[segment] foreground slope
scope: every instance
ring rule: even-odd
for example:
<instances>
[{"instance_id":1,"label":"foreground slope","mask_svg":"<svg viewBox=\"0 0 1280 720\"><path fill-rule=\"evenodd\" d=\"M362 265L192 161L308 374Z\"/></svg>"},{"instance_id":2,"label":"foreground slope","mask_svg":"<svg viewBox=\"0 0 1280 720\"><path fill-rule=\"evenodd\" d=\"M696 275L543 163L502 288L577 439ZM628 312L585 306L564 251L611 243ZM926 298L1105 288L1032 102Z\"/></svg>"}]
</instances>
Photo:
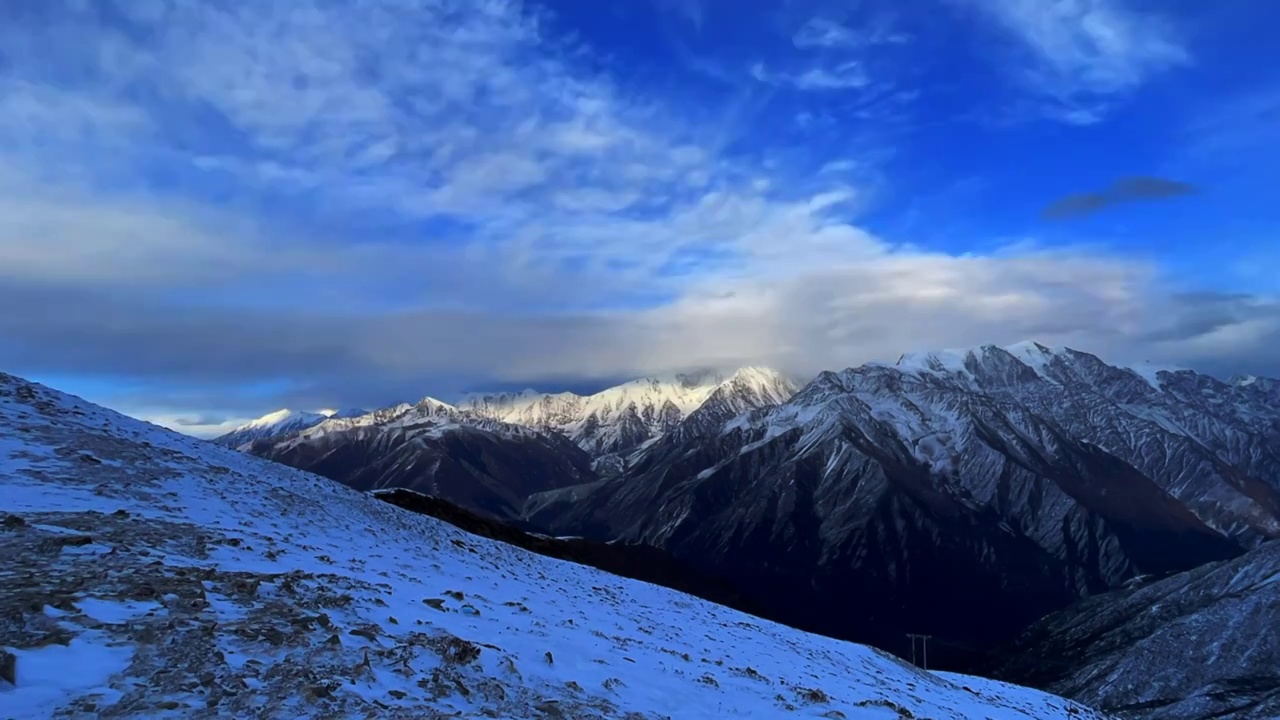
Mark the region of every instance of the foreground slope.
<instances>
[{"instance_id":1,"label":"foreground slope","mask_svg":"<svg viewBox=\"0 0 1280 720\"><path fill-rule=\"evenodd\" d=\"M150 426L13 377L0 375L0 568L0 666L11 679L0 680L0 717L433 717L439 715L572 718L741 717L1082 719L1102 716L1063 699L993 681L925 673L867 647L811 636L674 592L502 545L400 509L327 480Z\"/></svg>"},{"instance_id":2,"label":"foreground slope","mask_svg":"<svg viewBox=\"0 0 1280 720\"><path fill-rule=\"evenodd\" d=\"M1014 647L1001 650L1000 674L1075 697L1115 713L1116 717L1149 720L1250 720L1280 717L1280 637L1274 630L1280 622L1280 541L1269 541L1234 561L1212 564L1131 589L1097 596L1043 619L1027 631Z\"/></svg>"}]
</instances>

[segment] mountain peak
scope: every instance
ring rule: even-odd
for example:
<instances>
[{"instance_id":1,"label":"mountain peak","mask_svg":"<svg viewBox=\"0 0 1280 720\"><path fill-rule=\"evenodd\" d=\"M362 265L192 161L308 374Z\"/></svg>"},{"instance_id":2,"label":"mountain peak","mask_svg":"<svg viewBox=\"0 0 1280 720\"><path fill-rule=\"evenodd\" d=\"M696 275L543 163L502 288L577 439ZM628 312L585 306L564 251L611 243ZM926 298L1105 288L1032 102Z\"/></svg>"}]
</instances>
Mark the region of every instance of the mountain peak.
<instances>
[{"instance_id":1,"label":"mountain peak","mask_svg":"<svg viewBox=\"0 0 1280 720\"><path fill-rule=\"evenodd\" d=\"M213 439L216 443L231 447L238 447L258 439L305 430L326 420L327 416L318 412L300 411L284 408L243 424L225 434Z\"/></svg>"},{"instance_id":2,"label":"mountain peak","mask_svg":"<svg viewBox=\"0 0 1280 720\"><path fill-rule=\"evenodd\" d=\"M283 408L238 426L235 430L241 430L277 426L292 421L296 421L300 419L312 419L316 416L324 417L323 413L313 413Z\"/></svg>"}]
</instances>

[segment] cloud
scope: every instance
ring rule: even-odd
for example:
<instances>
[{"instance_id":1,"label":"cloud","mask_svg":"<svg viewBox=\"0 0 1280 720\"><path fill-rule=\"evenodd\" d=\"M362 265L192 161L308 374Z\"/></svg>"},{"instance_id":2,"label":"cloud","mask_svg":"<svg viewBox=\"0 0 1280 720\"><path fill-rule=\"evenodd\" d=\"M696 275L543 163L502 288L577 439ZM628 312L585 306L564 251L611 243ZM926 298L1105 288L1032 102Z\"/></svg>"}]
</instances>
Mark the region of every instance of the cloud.
<instances>
[{"instance_id":1,"label":"cloud","mask_svg":"<svg viewBox=\"0 0 1280 720\"><path fill-rule=\"evenodd\" d=\"M1242 165L1260 164L1266 167L1274 167L1274 163L1263 160L1275 157L1280 144L1280 85L1272 84L1221 97L1199 109L1180 131L1180 160L1202 166L1210 165L1229 168L1236 175Z\"/></svg>"},{"instance_id":2,"label":"cloud","mask_svg":"<svg viewBox=\"0 0 1280 720\"><path fill-rule=\"evenodd\" d=\"M211 415L208 414L191 417L190 416L178 417L172 420L173 424L185 427L200 426L219 426L227 422L227 418L219 415Z\"/></svg>"},{"instance_id":3,"label":"cloud","mask_svg":"<svg viewBox=\"0 0 1280 720\"><path fill-rule=\"evenodd\" d=\"M58 374L93 373L205 388L204 408L233 417L259 414L275 407L371 406L496 383L561 382L623 377L695 367L764 363L803 374L894 356L904 350L1035 339L1096 351L1113 358L1155 357L1209 369L1262 371L1280 361L1280 304L1274 298L1184 293L1164 282L1151 264L1081 249L1048 251L1024 244L989 256L958 256L897 247L839 219L849 193L832 192L788 204L743 197L708 197L678 217L636 228L636 237L664 231L689 239L692 265L715 257L714 238L731 237L740 259L678 280L672 300L639 307L553 312L528 311L518 306L468 303L465 308L349 308L333 302L247 307L159 303L115 287L89 292L74 286L0 284L0 304L31 310L0 315L0 364ZM283 383L272 395L221 401L219 391L248 383ZM501 279L476 274L470 282L490 293L511 294ZM131 402L154 408L158 394L148 391ZM186 416L179 408L159 408L152 415ZM573 275L557 275L552 282L571 283Z\"/></svg>"},{"instance_id":4,"label":"cloud","mask_svg":"<svg viewBox=\"0 0 1280 720\"><path fill-rule=\"evenodd\" d=\"M1042 211L1042 217L1049 219L1063 219L1086 216L1119 204L1147 200L1165 199L1190 195L1196 192L1195 186L1182 182L1160 178L1139 176L1120 179L1104 190L1097 192L1092 192L1069 195L1052 203Z\"/></svg>"},{"instance_id":5,"label":"cloud","mask_svg":"<svg viewBox=\"0 0 1280 720\"><path fill-rule=\"evenodd\" d=\"M814 17L809 20L793 34L792 41L795 47L802 49L857 49L872 45L887 44L903 44L911 42L912 38L910 34L895 30L890 22L885 18L881 18L874 22L858 28L821 17Z\"/></svg>"},{"instance_id":6,"label":"cloud","mask_svg":"<svg viewBox=\"0 0 1280 720\"><path fill-rule=\"evenodd\" d=\"M1158 74L1192 62L1191 54L1170 21L1159 15L1127 9L1124 0L961 0L987 16L1016 40L1030 61L1006 60L1009 65L1018 69L1020 83L1044 102L1043 112L1054 119L1073 124L1091 124L1102 119L1112 105Z\"/></svg>"},{"instance_id":7,"label":"cloud","mask_svg":"<svg viewBox=\"0 0 1280 720\"><path fill-rule=\"evenodd\" d=\"M367 407L491 384L599 380L710 365L773 364L802 373L895 356L906 349L1036 339L1122 354L1132 352L1222 366L1276 361L1275 302L1264 297L1218 302L1210 319L1145 263L1082 249L1052 252L1024 246L985 256L936 253L905 247L858 224L867 193L865 139L846 137L824 172L727 151L723 128L629 93L600 72L590 49L555 35L532 7L495 0L366 1L358 6L301 1L294 3L45 3L34 21L0 26L0 121L8 140L0 150L0 307L22 309L0 314L0 367L16 372L147 381L108 397L110 404L168 422L244 418L280 407ZM822 57L782 73L759 67L767 82L803 89L878 93L858 61ZM213 422L183 426L212 434ZM810 130L829 118L814 114Z\"/></svg>"},{"instance_id":8,"label":"cloud","mask_svg":"<svg viewBox=\"0 0 1280 720\"><path fill-rule=\"evenodd\" d=\"M751 73L756 80L766 84L787 86L806 91L821 91L852 90L866 88L872 83L871 78L867 74L862 63L857 61L847 61L831 67L815 66L796 73L777 72L771 71L762 62L752 66Z\"/></svg>"}]
</instances>

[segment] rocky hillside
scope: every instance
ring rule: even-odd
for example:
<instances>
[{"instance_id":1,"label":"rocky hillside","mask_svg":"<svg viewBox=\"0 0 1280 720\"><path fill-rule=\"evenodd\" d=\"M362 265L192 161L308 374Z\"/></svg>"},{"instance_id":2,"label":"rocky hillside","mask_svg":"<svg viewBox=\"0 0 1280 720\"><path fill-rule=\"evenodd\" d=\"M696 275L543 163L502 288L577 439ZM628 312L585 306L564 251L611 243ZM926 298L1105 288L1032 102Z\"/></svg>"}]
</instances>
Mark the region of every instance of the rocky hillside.
<instances>
[{"instance_id":1,"label":"rocky hillside","mask_svg":"<svg viewBox=\"0 0 1280 720\"><path fill-rule=\"evenodd\" d=\"M1014 646L999 652L998 672L1081 700L1114 713L1115 717L1148 720L1247 720L1280 717L1280 638L1274 630L1280 620L1280 541L1270 541L1236 560L1206 566L1090 599L1036 623Z\"/></svg>"},{"instance_id":2,"label":"rocky hillside","mask_svg":"<svg viewBox=\"0 0 1280 720\"><path fill-rule=\"evenodd\" d=\"M245 717L282 718L560 717L571 718L778 717L1086 720L1103 716L1071 701L995 681L921 671L874 649L799 632L678 593L473 536L438 520L405 511L335 482L157 428L7 375L0 375L0 558L0 717Z\"/></svg>"}]
</instances>

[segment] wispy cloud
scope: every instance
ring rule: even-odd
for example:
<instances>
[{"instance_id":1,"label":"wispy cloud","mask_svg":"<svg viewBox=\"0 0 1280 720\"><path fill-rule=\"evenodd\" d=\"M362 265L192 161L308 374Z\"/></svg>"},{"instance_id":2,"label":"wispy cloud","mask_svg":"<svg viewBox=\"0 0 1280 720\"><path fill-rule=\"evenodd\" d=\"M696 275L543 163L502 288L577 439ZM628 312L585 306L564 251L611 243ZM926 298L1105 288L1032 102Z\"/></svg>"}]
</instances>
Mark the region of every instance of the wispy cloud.
<instances>
[{"instance_id":1,"label":"wispy cloud","mask_svg":"<svg viewBox=\"0 0 1280 720\"><path fill-rule=\"evenodd\" d=\"M913 39L910 34L895 30L886 18L878 18L871 24L861 27L856 27L820 17L814 17L801 26L792 36L793 44L799 49L860 49L871 45L888 44L905 44Z\"/></svg>"},{"instance_id":2,"label":"wispy cloud","mask_svg":"<svg viewBox=\"0 0 1280 720\"><path fill-rule=\"evenodd\" d=\"M1017 69L1018 81L1045 101L1044 110L1050 117L1073 124L1091 124L1102 119L1112 104L1162 72L1192 62L1191 52L1169 21L1158 14L1128 9L1124 0L962 0L994 20L1017 41L1029 56L1030 64L1014 61L1009 64Z\"/></svg>"},{"instance_id":3,"label":"wispy cloud","mask_svg":"<svg viewBox=\"0 0 1280 720\"><path fill-rule=\"evenodd\" d=\"M799 72L792 73L771 71L762 62L752 66L751 74L757 81L768 84L790 86L800 90L815 91L830 91L860 89L869 86L872 81L860 61L845 61L831 67L821 66L814 66Z\"/></svg>"}]
</instances>

